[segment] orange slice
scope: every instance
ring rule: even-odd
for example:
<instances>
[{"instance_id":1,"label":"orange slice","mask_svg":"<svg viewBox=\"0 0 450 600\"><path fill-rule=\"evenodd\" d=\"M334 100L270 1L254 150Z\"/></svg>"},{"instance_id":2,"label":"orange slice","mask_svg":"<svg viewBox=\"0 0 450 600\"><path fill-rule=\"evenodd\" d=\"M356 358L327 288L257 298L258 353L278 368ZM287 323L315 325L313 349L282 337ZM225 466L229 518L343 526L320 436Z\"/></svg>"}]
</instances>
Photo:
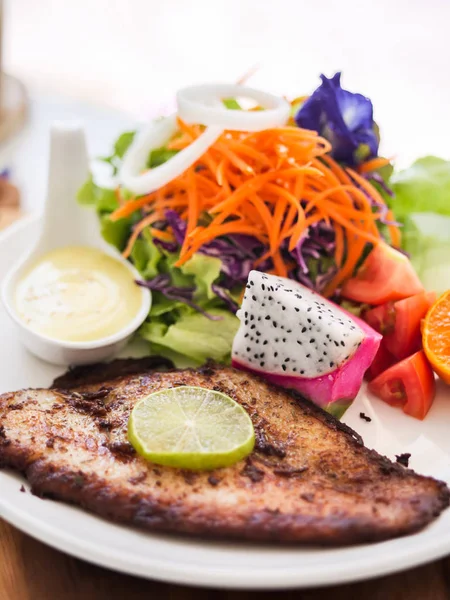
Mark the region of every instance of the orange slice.
<instances>
[{"instance_id":1,"label":"orange slice","mask_svg":"<svg viewBox=\"0 0 450 600\"><path fill-rule=\"evenodd\" d=\"M429 361L433 369L446 383L450 384L450 290L439 297L428 312L423 323L422 333L424 350Z\"/></svg>"}]
</instances>

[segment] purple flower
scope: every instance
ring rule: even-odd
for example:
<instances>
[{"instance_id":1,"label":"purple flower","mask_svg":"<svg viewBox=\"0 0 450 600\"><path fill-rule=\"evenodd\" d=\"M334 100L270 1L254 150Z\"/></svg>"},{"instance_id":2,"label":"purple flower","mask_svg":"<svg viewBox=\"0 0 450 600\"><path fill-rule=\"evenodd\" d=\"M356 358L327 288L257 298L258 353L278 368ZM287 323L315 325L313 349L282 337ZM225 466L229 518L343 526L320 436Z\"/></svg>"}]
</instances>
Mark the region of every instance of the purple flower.
<instances>
[{"instance_id":1,"label":"purple flower","mask_svg":"<svg viewBox=\"0 0 450 600\"><path fill-rule=\"evenodd\" d=\"M333 147L331 153L335 160L351 165L361 162L377 155L379 143L378 130L373 118L373 106L371 101L365 96L342 89L340 82L341 73L336 73L330 80L321 74L322 83L304 103L300 108L295 117L295 121L299 127L314 130L330 141Z\"/></svg>"}]
</instances>

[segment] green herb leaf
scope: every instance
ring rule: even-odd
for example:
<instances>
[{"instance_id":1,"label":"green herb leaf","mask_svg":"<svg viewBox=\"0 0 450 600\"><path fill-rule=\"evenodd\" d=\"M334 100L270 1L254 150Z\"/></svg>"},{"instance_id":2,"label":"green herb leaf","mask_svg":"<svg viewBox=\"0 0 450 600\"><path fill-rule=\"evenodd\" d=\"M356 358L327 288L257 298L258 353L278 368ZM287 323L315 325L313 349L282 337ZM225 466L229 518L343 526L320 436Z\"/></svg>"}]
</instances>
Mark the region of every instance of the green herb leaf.
<instances>
[{"instance_id":1,"label":"green herb leaf","mask_svg":"<svg viewBox=\"0 0 450 600\"><path fill-rule=\"evenodd\" d=\"M230 98L226 99L223 99L222 101L224 105L227 109L234 110L242 110L242 109L240 105L235 98Z\"/></svg>"},{"instance_id":2,"label":"green herb leaf","mask_svg":"<svg viewBox=\"0 0 450 600\"><path fill-rule=\"evenodd\" d=\"M179 152L178 150L174 150L163 147L161 148L155 149L151 151L147 164L148 168L154 168L159 166L163 164L169 160Z\"/></svg>"},{"instance_id":3,"label":"green herb leaf","mask_svg":"<svg viewBox=\"0 0 450 600\"><path fill-rule=\"evenodd\" d=\"M135 131L130 131L122 134L117 140L114 146L114 152L117 157L122 158L123 157L133 141L136 133Z\"/></svg>"}]
</instances>

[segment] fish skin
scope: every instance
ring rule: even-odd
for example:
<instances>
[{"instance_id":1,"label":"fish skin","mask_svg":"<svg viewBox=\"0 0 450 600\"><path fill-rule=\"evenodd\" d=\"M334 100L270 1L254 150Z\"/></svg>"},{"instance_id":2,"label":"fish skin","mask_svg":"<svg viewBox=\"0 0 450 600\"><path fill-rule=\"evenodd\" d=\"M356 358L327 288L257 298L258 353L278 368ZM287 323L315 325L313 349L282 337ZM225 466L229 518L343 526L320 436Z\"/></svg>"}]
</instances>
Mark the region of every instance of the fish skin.
<instances>
[{"instance_id":1,"label":"fish skin","mask_svg":"<svg viewBox=\"0 0 450 600\"><path fill-rule=\"evenodd\" d=\"M378 541L417 532L439 515L449 504L449 490L444 483L417 474L364 447L358 434L297 394L271 385L254 375L226 367L211 364L196 370L157 370L160 364L127 360L90 368L76 369L57 379L52 389L25 390L0 395L0 466L23 472L36 495L70 502L111 520L155 531L173 532L213 538L299 543L330 546ZM256 432L255 450L248 458L232 466L210 472L192 472L153 465L137 455L127 439L127 422L134 404L149 393L177 385L196 385L218 390L235 399L250 413Z\"/></svg>"}]
</instances>

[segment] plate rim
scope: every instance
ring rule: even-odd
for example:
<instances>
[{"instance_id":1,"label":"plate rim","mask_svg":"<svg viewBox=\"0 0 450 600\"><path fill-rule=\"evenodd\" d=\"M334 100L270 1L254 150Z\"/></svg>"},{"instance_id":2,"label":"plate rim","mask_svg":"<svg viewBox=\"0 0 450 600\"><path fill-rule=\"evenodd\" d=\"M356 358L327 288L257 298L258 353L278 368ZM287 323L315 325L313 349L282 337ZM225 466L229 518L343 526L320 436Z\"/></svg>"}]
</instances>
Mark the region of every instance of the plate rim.
<instances>
[{"instance_id":1,"label":"plate rim","mask_svg":"<svg viewBox=\"0 0 450 600\"><path fill-rule=\"evenodd\" d=\"M132 555L123 554L116 548L111 549L100 542L80 538L45 520L37 518L23 508L15 505L0 495L0 517L24 533L58 550L96 565L132 575L176 584L227 589L272 590L282 589L322 587L359 581L408 569L441 558L450 552L450 527L439 536L432 536L423 543L408 547L407 540L412 537L421 536L421 532L400 538L370 545L369 548L381 548L374 566L373 551L368 554L362 551L358 563L353 563L345 570L338 564L333 565L327 564L325 570L320 561L310 566L308 574L295 568L279 568L264 571L253 568L244 573L233 572L230 566L220 569L200 564L160 561L155 556L147 557L140 562L131 563ZM6 243L16 235L35 224L42 216L38 213L31 213L0 233L0 247ZM405 550L394 554L380 551L385 544L401 545ZM18 478L8 470L0 472L0 482L3 477ZM85 513L104 521L108 525L108 521L90 513ZM200 538L195 542L202 543ZM152 532L146 532L150 537ZM178 538L173 538L176 544ZM343 547L344 550L352 547Z\"/></svg>"}]
</instances>

